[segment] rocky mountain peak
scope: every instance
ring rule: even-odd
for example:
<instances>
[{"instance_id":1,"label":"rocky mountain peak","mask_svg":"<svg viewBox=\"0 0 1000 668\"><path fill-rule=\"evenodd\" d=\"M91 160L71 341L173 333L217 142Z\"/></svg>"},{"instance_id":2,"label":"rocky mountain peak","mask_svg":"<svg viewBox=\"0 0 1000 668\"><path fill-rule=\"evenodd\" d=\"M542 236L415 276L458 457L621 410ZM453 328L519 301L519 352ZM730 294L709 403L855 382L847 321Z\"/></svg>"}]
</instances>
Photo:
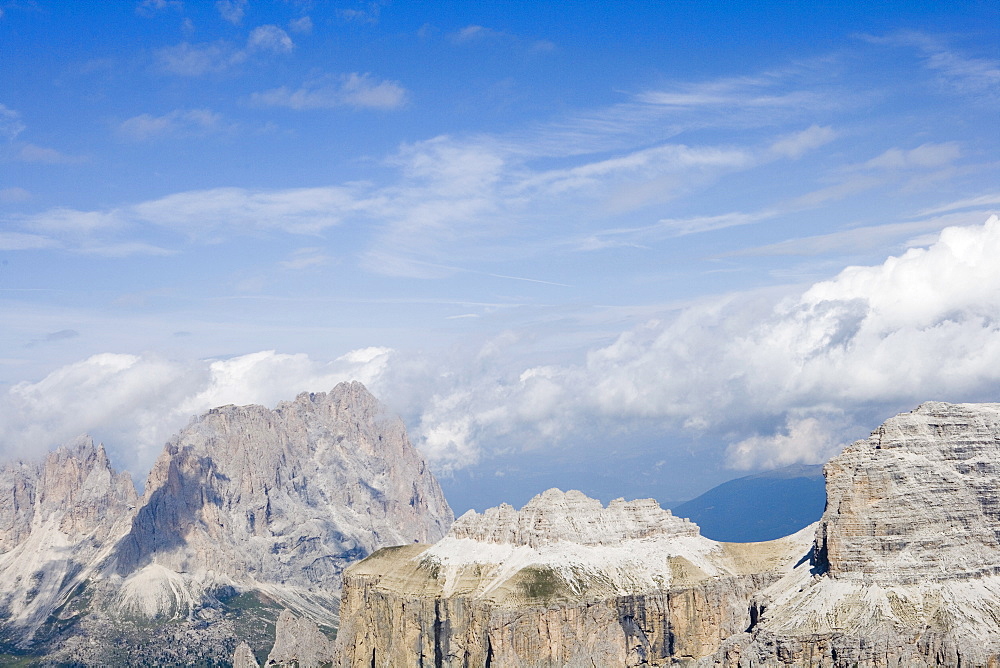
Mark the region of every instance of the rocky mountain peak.
<instances>
[{"instance_id":1,"label":"rocky mountain peak","mask_svg":"<svg viewBox=\"0 0 1000 668\"><path fill-rule=\"evenodd\" d=\"M967 578L978 574L1000 572L1000 404L955 404L927 401L911 412L891 417L867 439L854 443L826 465L828 505L817 532L816 554L834 577L864 577L901 582L940 578Z\"/></svg>"},{"instance_id":2,"label":"rocky mountain peak","mask_svg":"<svg viewBox=\"0 0 1000 668\"><path fill-rule=\"evenodd\" d=\"M119 573L126 575L154 564L174 573L210 573L229 582L270 582L311 592L335 609L342 568L383 546L442 538L454 518L437 483L407 436L402 421L394 417L359 383L342 383L326 393L305 393L272 409L256 405L218 407L197 418L168 443L149 475L143 504L117 554ZM148 611L148 601L134 601L127 604Z\"/></svg>"},{"instance_id":3,"label":"rocky mountain peak","mask_svg":"<svg viewBox=\"0 0 1000 668\"><path fill-rule=\"evenodd\" d=\"M668 510L662 509L654 499L644 499L626 502L623 498L614 500L605 508L599 500L590 498L575 489L567 492L552 488L534 497L519 511L507 504L488 509L482 515L470 510L457 520L449 532L449 538L466 538L489 543L501 543L534 547L561 542L575 543L581 545L619 545L622 541L657 536L699 536L698 526L686 519L676 517Z\"/></svg>"}]
</instances>

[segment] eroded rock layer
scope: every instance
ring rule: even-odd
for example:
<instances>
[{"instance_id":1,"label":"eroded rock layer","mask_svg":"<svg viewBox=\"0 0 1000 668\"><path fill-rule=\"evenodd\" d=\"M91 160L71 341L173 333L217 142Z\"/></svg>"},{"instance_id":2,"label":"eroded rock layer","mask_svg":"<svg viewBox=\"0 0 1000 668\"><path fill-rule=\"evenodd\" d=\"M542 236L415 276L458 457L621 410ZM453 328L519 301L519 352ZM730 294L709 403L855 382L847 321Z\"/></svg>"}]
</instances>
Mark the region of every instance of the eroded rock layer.
<instances>
[{"instance_id":1,"label":"eroded rock layer","mask_svg":"<svg viewBox=\"0 0 1000 668\"><path fill-rule=\"evenodd\" d=\"M342 666L539 666L636 666L696 658L716 651L727 638L748 628L747 612L754 594L786 573L810 551L810 532L765 544L722 544L700 537L696 526L663 510L654 501L612 502L607 508L577 491L548 490L517 511L507 507L463 515L444 539L432 547L416 545L385 549L345 572L341 627L338 634Z\"/></svg>"},{"instance_id":2,"label":"eroded rock layer","mask_svg":"<svg viewBox=\"0 0 1000 668\"><path fill-rule=\"evenodd\" d=\"M507 506L461 517L446 538L431 547L411 546L381 551L346 571L339 642L341 666L624 666L691 665L758 666L1000 666L1000 404L928 404L888 420L867 439L852 444L826 466L828 504L820 523L788 538L763 543L727 544L703 539L692 524L669 515L650 502L613 502L608 509L578 493L545 492L519 511Z\"/></svg>"}]
</instances>

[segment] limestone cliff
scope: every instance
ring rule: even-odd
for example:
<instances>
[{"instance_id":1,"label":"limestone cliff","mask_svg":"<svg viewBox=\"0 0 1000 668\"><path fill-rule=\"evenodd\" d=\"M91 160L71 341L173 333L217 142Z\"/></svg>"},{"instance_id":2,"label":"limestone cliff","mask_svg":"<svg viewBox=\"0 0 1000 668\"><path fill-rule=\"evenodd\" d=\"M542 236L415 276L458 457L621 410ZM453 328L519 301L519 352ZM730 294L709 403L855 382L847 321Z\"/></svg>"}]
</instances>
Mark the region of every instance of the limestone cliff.
<instances>
[{"instance_id":1,"label":"limestone cliff","mask_svg":"<svg viewBox=\"0 0 1000 668\"><path fill-rule=\"evenodd\" d=\"M613 501L607 508L578 492L548 490L517 511L508 506L462 516L443 540L433 546L404 546L383 550L345 572L341 627L338 634L342 666L545 666L591 665L632 666L695 658L715 652L725 639L748 628L747 612L754 594L789 571L810 551L810 532L765 544L722 544L700 537L696 526L660 508L653 500Z\"/></svg>"},{"instance_id":2,"label":"limestone cliff","mask_svg":"<svg viewBox=\"0 0 1000 668\"><path fill-rule=\"evenodd\" d=\"M888 420L867 439L854 443L826 465L828 505L817 530L815 545L816 577L803 569L758 595L758 603L764 610L752 634L733 641L744 661L781 660L816 665L1000 665L1000 404L951 404L932 402Z\"/></svg>"},{"instance_id":3,"label":"limestone cliff","mask_svg":"<svg viewBox=\"0 0 1000 668\"><path fill-rule=\"evenodd\" d=\"M1000 404L928 404L888 420L868 438L852 445L826 465L828 505L819 524L777 542L740 544L715 543L700 536L692 524L669 515L650 502L614 502L607 509L577 493L545 492L519 511L506 506L460 517L447 537L433 546L407 546L380 551L346 571L339 642L341 666L598 666L661 666L679 663L708 666L1000 666Z\"/></svg>"}]
</instances>

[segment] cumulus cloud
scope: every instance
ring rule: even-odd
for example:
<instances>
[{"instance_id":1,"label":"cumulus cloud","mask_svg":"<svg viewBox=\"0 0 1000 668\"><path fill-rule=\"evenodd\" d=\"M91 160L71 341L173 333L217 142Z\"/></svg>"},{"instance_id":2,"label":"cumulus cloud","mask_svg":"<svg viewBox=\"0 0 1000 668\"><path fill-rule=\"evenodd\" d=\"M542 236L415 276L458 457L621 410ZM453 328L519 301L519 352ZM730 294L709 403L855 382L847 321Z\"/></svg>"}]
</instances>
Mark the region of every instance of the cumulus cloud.
<instances>
[{"instance_id":1,"label":"cumulus cloud","mask_svg":"<svg viewBox=\"0 0 1000 668\"><path fill-rule=\"evenodd\" d=\"M127 467L141 479L167 440L193 416L218 405L255 403L271 407L304 391L327 391L340 381L359 380L374 388L392 353L386 348L359 349L326 364L302 356L265 351L223 360L196 362L180 362L152 355L99 354L57 369L36 383L22 382L8 389L0 404L0 449L10 457L36 457L55 446L85 432L105 441L117 465Z\"/></svg>"},{"instance_id":2,"label":"cumulus cloud","mask_svg":"<svg viewBox=\"0 0 1000 668\"><path fill-rule=\"evenodd\" d=\"M155 16L158 12L170 9L177 11L181 11L184 3L179 0L143 0L136 5L136 13L142 16L149 17Z\"/></svg>"},{"instance_id":3,"label":"cumulus cloud","mask_svg":"<svg viewBox=\"0 0 1000 668\"><path fill-rule=\"evenodd\" d=\"M157 67L164 72L184 76L199 76L207 74L224 72L247 61L253 54L279 53L290 53L294 47L294 43L288 33L276 25L262 25L251 31L244 48L239 48L231 43L223 41L208 43L193 44L186 42L154 51Z\"/></svg>"},{"instance_id":4,"label":"cumulus cloud","mask_svg":"<svg viewBox=\"0 0 1000 668\"><path fill-rule=\"evenodd\" d=\"M931 399L956 401L996 399L1000 381L1000 265L993 260L1000 251L1000 221L994 215L984 225L946 228L929 248L913 248L876 266L849 268L797 295L776 300L766 295L742 294L702 302L620 334L612 344L590 350L581 363L515 370L503 365L490 367L479 382L462 381L433 395L420 421L419 438L428 455L461 467L482 455L482 447L515 432L520 440L565 441L578 433L577 423L599 417L608 425L624 425L634 420L656 420L664 429L729 434L731 466L756 467L822 459L869 422L872 410L895 411ZM747 424L759 425L747 435Z\"/></svg>"},{"instance_id":5,"label":"cumulus cloud","mask_svg":"<svg viewBox=\"0 0 1000 668\"><path fill-rule=\"evenodd\" d=\"M350 73L341 77L337 80L324 79L307 83L295 90L285 87L255 93L250 97L253 103L264 106L277 106L300 110L335 108L345 106L357 108L392 109L405 105L408 91L397 82L386 80L377 80L369 74Z\"/></svg>"},{"instance_id":6,"label":"cumulus cloud","mask_svg":"<svg viewBox=\"0 0 1000 668\"><path fill-rule=\"evenodd\" d=\"M290 37L284 30L277 26L273 25L264 25L256 28L250 33L247 43L248 50L279 53L287 53L293 50L294 44Z\"/></svg>"}]
</instances>

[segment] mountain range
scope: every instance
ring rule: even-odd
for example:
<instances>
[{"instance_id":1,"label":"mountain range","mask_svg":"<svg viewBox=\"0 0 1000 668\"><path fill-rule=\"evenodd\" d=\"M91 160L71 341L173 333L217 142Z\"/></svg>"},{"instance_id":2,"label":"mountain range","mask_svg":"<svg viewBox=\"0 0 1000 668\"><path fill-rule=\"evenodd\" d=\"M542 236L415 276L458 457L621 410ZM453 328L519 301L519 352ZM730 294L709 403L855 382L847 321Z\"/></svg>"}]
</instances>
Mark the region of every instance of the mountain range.
<instances>
[{"instance_id":1,"label":"mountain range","mask_svg":"<svg viewBox=\"0 0 1000 668\"><path fill-rule=\"evenodd\" d=\"M344 383L327 393L305 393L272 409L259 406L222 406L196 418L168 443L149 474L143 495L138 495L128 475L113 471L104 449L85 436L49 454L43 463L9 463L0 473L0 626L0 662L26 661L47 665L214 665L229 663L239 637L266 656L280 611L290 610L331 631L338 625L341 574L346 566L385 546L438 540L454 520L452 513L434 477L407 438L402 422L389 414L360 383Z\"/></svg>"}]
</instances>

